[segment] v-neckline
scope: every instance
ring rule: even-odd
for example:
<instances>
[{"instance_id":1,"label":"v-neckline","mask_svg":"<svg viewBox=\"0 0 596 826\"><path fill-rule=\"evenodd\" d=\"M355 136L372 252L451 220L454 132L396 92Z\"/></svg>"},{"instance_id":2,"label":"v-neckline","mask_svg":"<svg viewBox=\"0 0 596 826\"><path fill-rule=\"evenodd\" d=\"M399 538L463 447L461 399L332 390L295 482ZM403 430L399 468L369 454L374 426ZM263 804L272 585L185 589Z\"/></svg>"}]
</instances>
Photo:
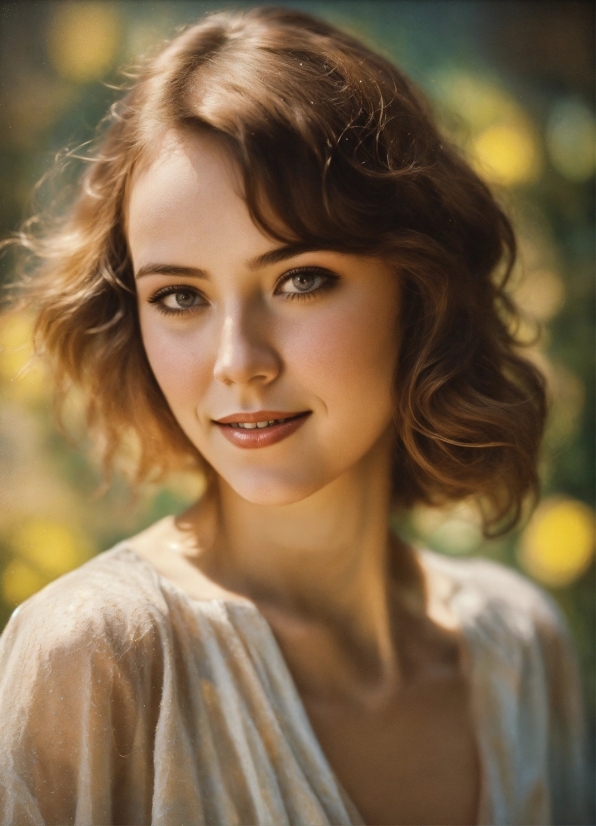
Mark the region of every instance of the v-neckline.
<instances>
[{"instance_id":1,"label":"v-neckline","mask_svg":"<svg viewBox=\"0 0 596 826\"><path fill-rule=\"evenodd\" d=\"M127 544L125 540L112 550L126 550L137 560L149 568L158 580L193 605L216 604L233 613L238 608L252 615L264 632L276 659L283 681L288 687L292 702L304 726L309 740L315 746L318 761L333 781L350 820L350 826L366 826L366 822L356 805L338 778L316 734L280 645L269 622L256 604L246 597L197 597L184 590L179 584L165 575L148 559ZM479 770L479 788L475 826L483 826L488 805L488 787L481 726L478 712L480 707L475 675L473 646L466 633L466 627L450 603L458 584L450 578L449 608L457 621L458 639L463 659L470 703L470 712L473 724ZM430 588L429 568L436 553L415 548L415 552L426 577L426 584Z\"/></svg>"}]
</instances>

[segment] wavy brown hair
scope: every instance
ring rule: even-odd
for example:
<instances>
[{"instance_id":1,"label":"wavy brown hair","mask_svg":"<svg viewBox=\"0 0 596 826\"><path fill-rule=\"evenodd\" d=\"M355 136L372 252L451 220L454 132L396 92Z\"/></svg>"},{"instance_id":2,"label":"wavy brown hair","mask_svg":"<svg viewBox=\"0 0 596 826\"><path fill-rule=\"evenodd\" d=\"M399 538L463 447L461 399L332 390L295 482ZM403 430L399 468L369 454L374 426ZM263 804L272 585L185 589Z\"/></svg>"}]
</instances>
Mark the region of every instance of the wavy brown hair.
<instances>
[{"instance_id":1,"label":"wavy brown hair","mask_svg":"<svg viewBox=\"0 0 596 826\"><path fill-rule=\"evenodd\" d=\"M537 492L536 462L545 416L543 376L520 354L512 331L515 309L505 290L517 252L512 225L485 184L439 131L424 97L394 64L327 23L296 11L255 7L249 11L211 14L183 31L137 70L126 94L111 108L68 214L48 232L25 230L18 240L34 253L34 270L23 280L25 301L36 308L36 341L54 367L60 399L72 383L84 389L89 429L103 436L105 466L109 467L130 433L139 439L138 481L189 461L206 471L205 463L176 422L148 364L140 334L133 277L124 226L127 189L133 173L167 130L211 129L225 145L242 171L246 204L255 222L272 238L318 248L380 256L394 263L402 283L401 353L395 377L395 450L393 483L396 503L408 507L418 502L437 504L472 496L484 503L485 529L491 533L517 522L526 494Z\"/></svg>"}]
</instances>

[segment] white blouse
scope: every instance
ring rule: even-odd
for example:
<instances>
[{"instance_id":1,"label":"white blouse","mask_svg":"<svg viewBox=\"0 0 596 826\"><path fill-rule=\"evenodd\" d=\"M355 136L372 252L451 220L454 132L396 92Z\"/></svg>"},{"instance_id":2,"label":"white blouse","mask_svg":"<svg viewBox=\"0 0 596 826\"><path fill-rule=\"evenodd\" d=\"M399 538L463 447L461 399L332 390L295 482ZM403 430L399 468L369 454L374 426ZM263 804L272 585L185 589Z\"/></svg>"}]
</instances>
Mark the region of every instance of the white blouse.
<instances>
[{"instance_id":1,"label":"white blouse","mask_svg":"<svg viewBox=\"0 0 596 826\"><path fill-rule=\"evenodd\" d=\"M362 818L339 784L317 740L271 628L252 602L222 599L196 600L158 573L150 563L122 543L44 588L15 611L0 639L0 823L4 826L119 824L166 826L214 825L305 826L363 824ZM423 568L460 624L468 651L473 706L482 773L479 825L580 824L585 822L581 697L575 662L567 630L553 601L518 574L489 561L451 559L420 550Z\"/></svg>"}]
</instances>

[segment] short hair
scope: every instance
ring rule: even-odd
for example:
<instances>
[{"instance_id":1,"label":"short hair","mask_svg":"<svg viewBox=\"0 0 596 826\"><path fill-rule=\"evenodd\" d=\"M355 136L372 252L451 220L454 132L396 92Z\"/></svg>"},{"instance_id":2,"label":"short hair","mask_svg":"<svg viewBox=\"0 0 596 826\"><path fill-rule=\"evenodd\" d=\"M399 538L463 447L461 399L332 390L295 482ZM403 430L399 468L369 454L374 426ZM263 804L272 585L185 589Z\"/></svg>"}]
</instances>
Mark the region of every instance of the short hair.
<instances>
[{"instance_id":1,"label":"short hair","mask_svg":"<svg viewBox=\"0 0 596 826\"><path fill-rule=\"evenodd\" d=\"M142 343L131 263L124 228L126 193L132 174L166 130L211 130L221 141L241 169L246 205L255 223L275 240L302 241L309 247L382 257L394 266L403 295L399 334L402 343L394 380L395 440L393 491L397 506L438 505L474 496L482 504L486 534L511 527L519 520L527 494L538 494L537 461L546 408L543 376L521 353L514 334L516 310L506 288L517 252L511 223L484 182L439 130L424 96L396 66L348 34L319 19L289 9L265 8L210 14L175 36L157 55L141 63L125 95L110 109L68 214L46 234L25 231L20 241L36 253L34 272L24 280L25 300L36 309L35 341L53 365L59 400L73 383L84 390L89 429L102 437L104 464L108 470L131 433L140 444L135 479L159 478L182 463L212 472L176 421L149 365Z\"/></svg>"}]
</instances>

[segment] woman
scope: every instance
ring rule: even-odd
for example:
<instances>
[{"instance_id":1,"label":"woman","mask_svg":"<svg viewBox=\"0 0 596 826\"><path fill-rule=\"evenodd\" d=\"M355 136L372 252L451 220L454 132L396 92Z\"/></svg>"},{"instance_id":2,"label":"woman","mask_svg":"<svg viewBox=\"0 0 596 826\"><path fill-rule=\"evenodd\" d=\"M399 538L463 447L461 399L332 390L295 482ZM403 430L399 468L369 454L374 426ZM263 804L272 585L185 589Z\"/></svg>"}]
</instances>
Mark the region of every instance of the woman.
<instances>
[{"instance_id":1,"label":"woman","mask_svg":"<svg viewBox=\"0 0 596 826\"><path fill-rule=\"evenodd\" d=\"M551 600L517 574L485 561L450 561L410 547L388 529L391 509L474 498L482 509L487 534L516 524L525 497L536 490L536 459L544 417L543 379L517 352L512 332L513 306L503 290L516 252L511 226L484 184L439 134L421 96L392 64L326 23L288 10L256 9L209 16L180 34L144 68L112 114L69 217L45 238L24 237L40 258L24 299L38 305L37 340L55 367L60 388L74 382L86 392L89 426L102 437L107 466L133 435L138 440L138 480L189 462L206 477L206 494L182 516L163 520L45 588L14 613L1 641L3 823L34 824L444 824L579 823L581 815L581 717L576 671L566 630Z\"/></svg>"}]
</instances>

